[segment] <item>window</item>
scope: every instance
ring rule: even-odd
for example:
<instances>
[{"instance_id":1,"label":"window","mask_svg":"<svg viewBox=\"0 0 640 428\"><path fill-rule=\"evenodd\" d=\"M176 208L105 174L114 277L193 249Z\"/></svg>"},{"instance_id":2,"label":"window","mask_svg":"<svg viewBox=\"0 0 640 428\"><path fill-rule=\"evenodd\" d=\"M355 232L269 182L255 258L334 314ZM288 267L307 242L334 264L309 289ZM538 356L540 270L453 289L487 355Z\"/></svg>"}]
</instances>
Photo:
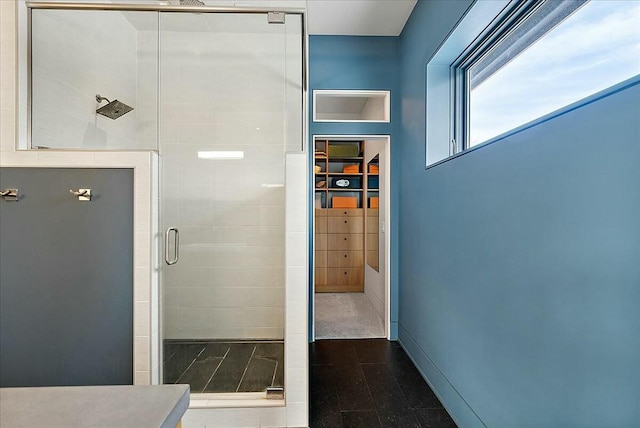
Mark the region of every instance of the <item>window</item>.
<instances>
[{"instance_id":1,"label":"window","mask_svg":"<svg viewBox=\"0 0 640 428\"><path fill-rule=\"evenodd\" d=\"M640 1L544 1L525 11L515 23L506 25L506 34L480 46L480 54L472 56L472 60L463 68L467 82L468 114L465 125L468 134L466 140L468 147L474 146L636 75L640 73Z\"/></svg>"},{"instance_id":2,"label":"window","mask_svg":"<svg viewBox=\"0 0 640 428\"><path fill-rule=\"evenodd\" d=\"M452 99L451 103L442 96L435 102L449 104L448 118L451 125L447 131L447 142L442 138L429 140L429 111L427 116L427 165L488 141L587 97L640 74L640 2L624 0L565 0L533 0L511 2L482 27L477 19L473 20L475 27L465 26L466 16L439 50L446 48L450 39L460 37L456 34L473 32L478 38L457 51L457 58L448 63L448 95ZM440 146L440 156L429 158L429 152L432 143ZM429 75L433 60L427 66L427 109L429 110ZM477 2L468 14L481 7L483 2Z\"/></svg>"}]
</instances>

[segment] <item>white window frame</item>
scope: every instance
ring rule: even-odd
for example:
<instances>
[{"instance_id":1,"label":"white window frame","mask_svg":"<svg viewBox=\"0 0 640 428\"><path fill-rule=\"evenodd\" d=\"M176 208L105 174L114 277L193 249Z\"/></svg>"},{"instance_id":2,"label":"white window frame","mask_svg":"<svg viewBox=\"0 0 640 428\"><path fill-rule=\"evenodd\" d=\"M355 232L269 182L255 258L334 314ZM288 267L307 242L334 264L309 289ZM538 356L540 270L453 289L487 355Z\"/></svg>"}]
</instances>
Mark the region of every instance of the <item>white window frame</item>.
<instances>
[{"instance_id":1,"label":"white window frame","mask_svg":"<svg viewBox=\"0 0 640 428\"><path fill-rule=\"evenodd\" d=\"M451 66L462 53L477 40L485 36L493 26L497 22L506 14L510 0L497 0L495 1L478 1L468 10L432 57L427 61L425 69L426 92L425 96L426 114L426 167L434 166L462 152L462 148L456 144L455 128L454 124L455 110L454 96L455 90ZM447 122L450 126L441 126Z\"/></svg>"},{"instance_id":2,"label":"white window frame","mask_svg":"<svg viewBox=\"0 0 640 428\"><path fill-rule=\"evenodd\" d=\"M514 58L545 36L574 12L587 4L590 0L563 2L552 0L530 0L513 4L507 8L500 18L499 22L491 24L490 31L479 41L469 46L451 66L453 93L453 109L452 116L454 139L462 151L472 148L470 138L470 116L471 78L468 73L476 64L481 63L484 59L488 59L484 70L489 69L485 79L489 78L510 60L501 63L501 53L502 49ZM506 46L502 44L503 40L513 43L514 49L510 52L508 42ZM498 52L496 57L492 52Z\"/></svg>"},{"instance_id":3,"label":"white window frame","mask_svg":"<svg viewBox=\"0 0 640 428\"><path fill-rule=\"evenodd\" d=\"M519 31L516 26L524 21L540 7L546 6L542 0L497 0L495 1L477 1L470 7L432 57L427 61L425 78L426 86L426 167L430 168L460 155L490 144L613 93L640 81L640 74L564 106L476 145L470 147L469 130L469 84L466 70L473 65L475 61L499 43L503 36L512 31ZM573 11L559 7L542 17L566 14L570 15ZM548 29L541 33L532 32L527 47L545 35Z\"/></svg>"}]
</instances>

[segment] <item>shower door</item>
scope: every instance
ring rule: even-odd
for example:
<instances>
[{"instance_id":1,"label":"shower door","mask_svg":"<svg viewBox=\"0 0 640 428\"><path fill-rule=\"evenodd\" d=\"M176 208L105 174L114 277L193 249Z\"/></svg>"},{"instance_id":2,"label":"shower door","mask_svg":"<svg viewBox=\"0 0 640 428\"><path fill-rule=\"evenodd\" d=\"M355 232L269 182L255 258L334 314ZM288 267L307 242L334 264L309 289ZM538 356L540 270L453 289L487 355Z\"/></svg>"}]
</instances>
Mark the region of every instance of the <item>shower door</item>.
<instances>
[{"instance_id":1,"label":"shower door","mask_svg":"<svg viewBox=\"0 0 640 428\"><path fill-rule=\"evenodd\" d=\"M285 274L285 152L300 151L302 83L299 17L286 16L285 23L270 23L267 14L202 13L164 12L160 14L160 78L159 149L161 157L161 223L164 242L162 280L162 299L163 377L165 383L190 383L192 393L261 392L267 387L283 387L284 294Z\"/></svg>"}]
</instances>

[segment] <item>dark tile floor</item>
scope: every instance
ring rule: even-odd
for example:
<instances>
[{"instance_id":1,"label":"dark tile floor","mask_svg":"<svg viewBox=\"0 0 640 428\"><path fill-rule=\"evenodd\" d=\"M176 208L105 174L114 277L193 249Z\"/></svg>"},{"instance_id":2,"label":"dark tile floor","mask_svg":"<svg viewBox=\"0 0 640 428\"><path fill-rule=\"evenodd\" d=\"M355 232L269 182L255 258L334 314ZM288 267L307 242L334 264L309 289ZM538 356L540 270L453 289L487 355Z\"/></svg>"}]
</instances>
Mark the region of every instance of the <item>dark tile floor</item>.
<instances>
[{"instance_id":1,"label":"dark tile floor","mask_svg":"<svg viewBox=\"0 0 640 428\"><path fill-rule=\"evenodd\" d=\"M164 383L190 383L192 393L249 392L262 392L269 386L284 386L284 349L283 342L237 342L168 340L164 344Z\"/></svg>"},{"instance_id":2,"label":"dark tile floor","mask_svg":"<svg viewBox=\"0 0 640 428\"><path fill-rule=\"evenodd\" d=\"M455 424L399 344L382 339L362 339L360 340L320 340L310 345L310 428L402 428L406 427L425 428L456 428Z\"/></svg>"}]
</instances>

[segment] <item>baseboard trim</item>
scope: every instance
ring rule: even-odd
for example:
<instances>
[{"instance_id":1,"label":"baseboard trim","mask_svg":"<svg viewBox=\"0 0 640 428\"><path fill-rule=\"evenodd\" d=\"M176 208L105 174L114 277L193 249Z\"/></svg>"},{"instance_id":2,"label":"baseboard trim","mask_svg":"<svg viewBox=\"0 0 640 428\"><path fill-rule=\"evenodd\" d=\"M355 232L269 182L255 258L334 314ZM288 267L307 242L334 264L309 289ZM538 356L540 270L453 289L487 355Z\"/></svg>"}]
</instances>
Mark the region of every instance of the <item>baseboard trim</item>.
<instances>
[{"instance_id":1,"label":"baseboard trim","mask_svg":"<svg viewBox=\"0 0 640 428\"><path fill-rule=\"evenodd\" d=\"M396 341L394 340L398 340L398 322L396 321L391 321L390 324L389 340Z\"/></svg>"},{"instance_id":2,"label":"baseboard trim","mask_svg":"<svg viewBox=\"0 0 640 428\"><path fill-rule=\"evenodd\" d=\"M422 376L434 392L452 418L459 428L488 428L485 424L431 359L422 349L408 332L399 324L399 342Z\"/></svg>"}]
</instances>

